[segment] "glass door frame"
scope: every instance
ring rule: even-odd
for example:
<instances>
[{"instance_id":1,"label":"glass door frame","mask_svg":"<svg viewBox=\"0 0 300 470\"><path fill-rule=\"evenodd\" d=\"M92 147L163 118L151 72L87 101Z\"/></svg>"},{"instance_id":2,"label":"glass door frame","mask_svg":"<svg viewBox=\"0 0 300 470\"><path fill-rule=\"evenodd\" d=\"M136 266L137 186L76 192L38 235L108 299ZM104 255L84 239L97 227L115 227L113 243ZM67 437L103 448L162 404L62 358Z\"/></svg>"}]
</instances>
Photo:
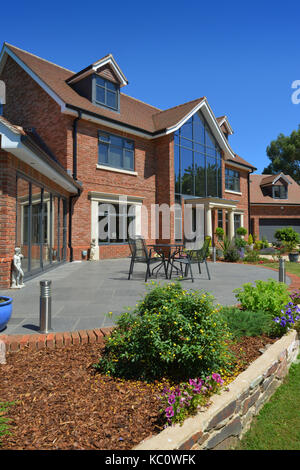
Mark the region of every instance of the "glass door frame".
<instances>
[{"instance_id":1,"label":"glass door frame","mask_svg":"<svg viewBox=\"0 0 300 470\"><path fill-rule=\"evenodd\" d=\"M18 238L20 234L18 233L18 179L21 178L29 183L28 213L27 240L28 252L28 269L24 276L25 279L35 276L49 269L53 268L66 261L67 243L67 216L68 198L60 194L39 182L31 178L19 171L16 172L16 221L15 246L18 246ZM38 215L39 225L39 231L40 261L40 267L32 270L32 185L38 186L41 190L39 204L41 208ZM49 234L49 262L46 266L43 259L44 231L44 222L45 218L44 205L44 193L46 190L49 194L49 226L47 230ZM58 258L57 262L53 262L53 230L55 226L53 204L54 196L58 201L58 209L56 214L57 220L57 232L56 236L58 245L57 250ZM20 224L19 230L22 234L22 229ZM62 225L60 218L62 210ZM62 240L63 246L60 246L60 240ZM24 223L21 219L21 225ZM20 217L24 217L24 213Z\"/></svg>"}]
</instances>

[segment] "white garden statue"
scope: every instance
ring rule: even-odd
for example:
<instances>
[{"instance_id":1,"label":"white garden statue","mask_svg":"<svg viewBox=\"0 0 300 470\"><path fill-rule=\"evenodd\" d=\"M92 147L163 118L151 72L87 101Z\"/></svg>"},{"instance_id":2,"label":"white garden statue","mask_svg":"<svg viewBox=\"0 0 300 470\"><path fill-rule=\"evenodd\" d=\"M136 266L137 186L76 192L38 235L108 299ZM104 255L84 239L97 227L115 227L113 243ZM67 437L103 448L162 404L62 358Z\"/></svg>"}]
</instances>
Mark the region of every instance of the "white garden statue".
<instances>
[{"instance_id":1,"label":"white garden statue","mask_svg":"<svg viewBox=\"0 0 300 470\"><path fill-rule=\"evenodd\" d=\"M94 237L91 241L90 249L90 253L89 260L94 261L92 260L96 260L96 240Z\"/></svg>"},{"instance_id":2,"label":"white garden statue","mask_svg":"<svg viewBox=\"0 0 300 470\"><path fill-rule=\"evenodd\" d=\"M19 247L15 247L15 253L13 258L12 275L12 281L11 288L21 288L25 286L23 282L24 273L22 269L22 258L24 257Z\"/></svg>"}]
</instances>

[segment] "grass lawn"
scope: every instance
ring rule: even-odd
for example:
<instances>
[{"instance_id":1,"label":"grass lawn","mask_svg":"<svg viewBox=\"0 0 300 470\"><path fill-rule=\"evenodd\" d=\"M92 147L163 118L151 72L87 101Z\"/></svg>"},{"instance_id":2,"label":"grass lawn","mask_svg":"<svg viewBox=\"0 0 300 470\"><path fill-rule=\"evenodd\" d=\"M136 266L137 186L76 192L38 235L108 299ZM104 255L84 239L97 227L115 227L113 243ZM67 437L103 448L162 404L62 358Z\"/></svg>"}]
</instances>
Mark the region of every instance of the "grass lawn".
<instances>
[{"instance_id":1,"label":"grass lawn","mask_svg":"<svg viewBox=\"0 0 300 470\"><path fill-rule=\"evenodd\" d=\"M263 408L254 420L250 429L239 444L236 450L300 450L300 396L299 392L300 386L300 355L297 361L291 367L289 373L284 382L276 391L270 400Z\"/></svg>"},{"instance_id":2,"label":"grass lawn","mask_svg":"<svg viewBox=\"0 0 300 470\"><path fill-rule=\"evenodd\" d=\"M300 277L300 263L298 263L286 261L285 264L286 272L289 273L297 275ZM279 269L279 263L277 262L269 262L265 264L266 266L274 268Z\"/></svg>"}]
</instances>

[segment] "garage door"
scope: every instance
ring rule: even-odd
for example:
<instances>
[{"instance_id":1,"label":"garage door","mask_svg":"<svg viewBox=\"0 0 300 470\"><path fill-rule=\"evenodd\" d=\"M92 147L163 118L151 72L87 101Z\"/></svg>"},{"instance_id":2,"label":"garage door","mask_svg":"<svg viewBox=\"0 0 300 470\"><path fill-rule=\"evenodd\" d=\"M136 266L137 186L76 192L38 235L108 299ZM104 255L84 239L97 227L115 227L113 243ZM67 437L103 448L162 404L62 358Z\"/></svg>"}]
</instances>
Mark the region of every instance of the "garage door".
<instances>
[{"instance_id":1,"label":"garage door","mask_svg":"<svg viewBox=\"0 0 300 470\"><path fill-rule=\"evenodd\" d=\"M259 235L260 241L265 236L269 242L277 241L274 236L276 230L288 227L291 227L300 234L300 219L259 219L259 231L260 237Z\"/></svg>"}]
</instances>

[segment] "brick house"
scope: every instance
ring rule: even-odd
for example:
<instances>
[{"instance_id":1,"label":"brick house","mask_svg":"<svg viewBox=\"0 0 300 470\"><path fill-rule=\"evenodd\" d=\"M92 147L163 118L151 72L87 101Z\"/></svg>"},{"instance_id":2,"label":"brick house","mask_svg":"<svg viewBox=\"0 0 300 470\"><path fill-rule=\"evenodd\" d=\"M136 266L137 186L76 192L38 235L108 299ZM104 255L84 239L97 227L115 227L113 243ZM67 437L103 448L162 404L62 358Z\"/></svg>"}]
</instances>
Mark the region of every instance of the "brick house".
<instances>
[{"instance_id":1,"label":"brick house","mask_svg":"<svg viewBox=\"0 0 300 470\"><path fill-rule=\"evenodd\" d=\"M256 174L250 175L250 187L251 227L250 231L258 238L266 237L269 242L274 242L274 234L276 230L286 227L291 227L300 234L300 187L292 177L281 172L275 175Z\"/></svg>"},{"instance_id":2,"label":"brick house","mask_svg":"<svg viewBox=\"0 0 300 470\"><path fill-rule=\"evenodd\" d=\"M24 256L23 265L27 278L66 261L87 259L92 240L96 239L96 259L129 256L128 229L131 221L135 233L144 234L148 242L163 241L172 242L185 239L184 224L189 215L191 228L197 220L197 240L202 240L206 233L213 236L216 226L223 226L231 238L239 225L249 228L249 176L256 169L232 150L229 141L233 131L226 116L216 118L205 96L163 111L125 94L127 80L111 53L76 73L11 45L4 43L0 57L0 80L5 84L6 98L0 117L0 288L10 286L11 262L15 246L20 246ZM163 204L173 208L168 222L169 234L163 237L161 215L152 208Z\"/></svg>"}]
</instances>

